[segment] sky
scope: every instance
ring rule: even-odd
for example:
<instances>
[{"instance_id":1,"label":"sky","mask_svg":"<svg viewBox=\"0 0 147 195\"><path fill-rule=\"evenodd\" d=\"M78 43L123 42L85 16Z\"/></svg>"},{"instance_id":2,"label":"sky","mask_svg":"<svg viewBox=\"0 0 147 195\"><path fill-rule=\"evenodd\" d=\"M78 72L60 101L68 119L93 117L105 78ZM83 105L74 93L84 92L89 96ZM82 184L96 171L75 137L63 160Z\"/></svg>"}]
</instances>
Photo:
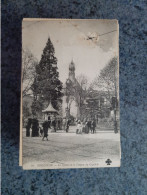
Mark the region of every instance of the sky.
<instances>
[{"instance_id":1,"label":"sky","mask_svg":"<svg viewBox=\"0 0 147 195\"><path fill-rule=\"evenodd\" d=\"M99 73L101 69L105 67L111 58L117 55L118 57L118 25L116 20L58 20L54 19L50 20L31 20L25 19L22 24L22 48L28 48L36 58L40 61L43 50L49 37L54 46L55 50L55 55L58 61L57 66L58 66L59 76L60 80L64 83L68 77L68 73L69 65L72 60L74 61L76 70L75 69L76 76L83 74L88 77L90 83Z\"/></svg>"}]
</instances>

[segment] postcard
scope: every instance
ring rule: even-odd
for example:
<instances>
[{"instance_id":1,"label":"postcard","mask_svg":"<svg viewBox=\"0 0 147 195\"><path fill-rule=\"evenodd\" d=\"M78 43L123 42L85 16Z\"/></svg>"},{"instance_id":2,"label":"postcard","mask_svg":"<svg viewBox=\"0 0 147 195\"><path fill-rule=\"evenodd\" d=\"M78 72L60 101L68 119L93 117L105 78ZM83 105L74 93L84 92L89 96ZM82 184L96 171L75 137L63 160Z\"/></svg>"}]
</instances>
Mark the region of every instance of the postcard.
<instances>
[{"instance_id":1,"label":"postcard","mask_svg":"<svg viewBox=\"0 0 147 195\"><path fill-rule=\"evenodd\" d=\"M117 20L81 19L33 19L27 18L22 20L22 73L21 78L22 82L21 97L21 116L20 139L20 165L25 169L56 169L79 168L112 167L120 167L121 156L120 137L120 119L119 96L119 25Z\"/></svg>"}]
</instances>

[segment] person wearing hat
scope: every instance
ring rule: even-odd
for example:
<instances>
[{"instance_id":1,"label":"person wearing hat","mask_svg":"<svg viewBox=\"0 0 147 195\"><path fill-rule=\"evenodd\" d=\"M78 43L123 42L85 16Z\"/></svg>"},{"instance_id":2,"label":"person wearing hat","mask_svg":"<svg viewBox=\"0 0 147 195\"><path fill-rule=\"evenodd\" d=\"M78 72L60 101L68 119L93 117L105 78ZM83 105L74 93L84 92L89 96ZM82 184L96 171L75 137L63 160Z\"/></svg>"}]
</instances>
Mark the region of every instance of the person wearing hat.
<instances>
[{"instance_id":1,"label":"person wearing hat","mask_svg":"<svg viewBox=\"0 0 147 195\"><path fill-rule=\"evenodd\" d=\"M96 124L94 119L93 121L92 119L91 128L94 135L95 132Z\"/></svg>"},{"instance_id":2,"label":"person wearing hat","mask_svg":"<svg viewBox=\"0 0 147 195\"><path fill-rule=\"evenodd\" d=\"M70 131L69 130L70 121L67 117L66 124L66 132Z\"/></svg>"},{"instance_id":3,"label":"person wearing hat","mask_svg":"<svg viewBox=\"0 0 147 195\"><path fill-rule=\"evenodd\" d=\"M44 121L43 125L42 123L43 129L43 136L42 140L43 142L45 137L48 142L48 127L49 129L48 121Z\"/></svg>"}]
</instances>

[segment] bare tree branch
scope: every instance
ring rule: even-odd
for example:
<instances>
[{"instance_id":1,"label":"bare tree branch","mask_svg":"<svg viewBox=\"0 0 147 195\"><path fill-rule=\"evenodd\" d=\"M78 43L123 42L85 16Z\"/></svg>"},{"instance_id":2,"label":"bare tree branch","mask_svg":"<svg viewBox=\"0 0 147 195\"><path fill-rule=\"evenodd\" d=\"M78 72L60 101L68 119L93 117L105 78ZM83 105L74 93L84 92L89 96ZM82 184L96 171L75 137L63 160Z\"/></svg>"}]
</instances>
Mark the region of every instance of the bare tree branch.
<instances>
[{"instance_id":1,"label":"bare tree branch","mask_svg":"<svg viewBox=\"0 0 147 195\"><path fill-rule=\"evenodd\" d=\"M23 91L23 97L27 95L27 94L31 88L31 86L33 83L34 79L36 75L36 67L37 63L38 63L36 58L33 55L30 50L29 50L25 48L26 49L22 49L22 70L23 68L22 75Z\"/></svg>"},{"instance_id":2,"label":"bare tree branch","mask_svg":"<svg viewBox=\"0 0 147 195\"><path fill-rule=\"evenodd\" d=\"M100 74L98 75L97 76L91 84L91 87L94 88L98 89L99 90L105 91L107 95L106 94L106 99L109 101L111 101L112 94L114 96L116 96L117 84L116 79L117 81L117 58L115 57L113 58L109 61L109 62L105 67L105 68L101 70Z\"/></svg>"}]
</instances>

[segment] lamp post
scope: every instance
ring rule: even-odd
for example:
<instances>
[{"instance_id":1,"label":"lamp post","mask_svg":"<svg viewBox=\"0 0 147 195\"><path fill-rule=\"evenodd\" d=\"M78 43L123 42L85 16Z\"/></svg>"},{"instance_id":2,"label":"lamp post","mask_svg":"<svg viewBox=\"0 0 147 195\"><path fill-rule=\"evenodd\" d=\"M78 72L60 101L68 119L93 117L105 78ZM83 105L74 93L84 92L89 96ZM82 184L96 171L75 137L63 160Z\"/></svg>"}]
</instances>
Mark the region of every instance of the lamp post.
<instances>
[{"instance_id":1,"label":"lamp post","mask_svg":"<svg viewBox=\"0 0 147 195\"><path fill-rule=\"evenodd\" d=\"M117 115L118 102L116 97L113 97L112 100L112 106L114 110L114 133L118 133L117 119L116 115Z\"/></svg>"}]
</instances>

